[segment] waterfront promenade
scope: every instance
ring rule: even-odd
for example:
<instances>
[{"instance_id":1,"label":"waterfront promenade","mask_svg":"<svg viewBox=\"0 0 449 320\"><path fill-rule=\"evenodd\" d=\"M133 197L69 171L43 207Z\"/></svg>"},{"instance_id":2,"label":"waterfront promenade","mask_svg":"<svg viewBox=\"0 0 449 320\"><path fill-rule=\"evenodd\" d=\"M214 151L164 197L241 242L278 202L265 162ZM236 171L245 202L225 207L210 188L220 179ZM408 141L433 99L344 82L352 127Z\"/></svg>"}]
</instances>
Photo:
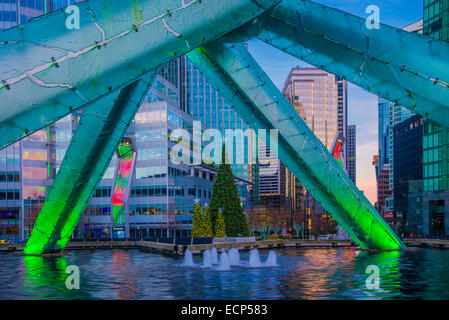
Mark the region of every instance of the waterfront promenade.
<instances>
[{"instance_id":1,"label":"waterfront promenade","mask_svg":"<svg viewBox=\"0 0 449 320\"><path fill-rule=\"evenodd\" d=\"M355 248L359 247L351 240L309 240L287 239L240 242L201 244L182 245L171 243L135 240L123 240L119 241L113 239L106 241L98 239L94 240L71 242L67 246L66 251L81 250L96 250L119 249L138 249L145 252L159 253L174 256L182 256L188 248L194 254L200 254L205 250L216 247L219 251L223 249L237 248L242 251L254 249L270 249L290 247L305 248L323 248L342 247ZM449 249L449 240L428 239L422 238L420 239L405 239L404 242L408 247L413 248L419 247L426 248L430 248ZM0 244L0 252L22 252L25 244L9 244Z\"/></svg>"},{"instance_id":2,"label":"waterfront promenade","mask_svg":"<svg viewBox=\"0 0 449 320\"><path fill-rule=\"evenodd\" d=\"M98 239L97 241L84 241L70 242L66 248L67 251L76 250L90 250L113 249L138 249L145 252L155 252L174 256L181 255L188 249L194 254L199 254L208 249L215 247L219 250L224 249L237 248L240 250L250 250L254 248L263 249L268 249L290 247L356 247L355 243L349 240L303 240L289 239L267 240L244 242L234 243L236 242L222 243L184 245L169 243L134 240L128 240L118 241L114 240L106 241ZM0 244L0 251L19 252L23 251L24 244Z\"/></svg>"}]
</instances>

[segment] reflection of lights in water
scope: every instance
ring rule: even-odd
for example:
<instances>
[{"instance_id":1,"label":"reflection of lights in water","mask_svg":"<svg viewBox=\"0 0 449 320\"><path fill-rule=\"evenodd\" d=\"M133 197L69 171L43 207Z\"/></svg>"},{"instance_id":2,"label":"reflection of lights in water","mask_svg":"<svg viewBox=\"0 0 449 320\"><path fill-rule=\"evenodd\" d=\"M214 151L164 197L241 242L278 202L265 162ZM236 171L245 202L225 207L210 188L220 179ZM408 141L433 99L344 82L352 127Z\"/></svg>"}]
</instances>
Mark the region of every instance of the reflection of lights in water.
<instances>
[{"instance_id":1,"label":"reflection of lights in water","mask_svg":"<svg viewBox=\"0 0 449 320\"><path fill-rule=\"evenodd\" d=\"M68 265L65 257L57 257L47 258L36 256L23 256L23 258L25 269L25 273L23 276L23 285L26 293L30 294L34 297L39 298L54 298L58 296L58 293L67 292L66 284L66 280L68 276L65 271ZM48 289L55 290L57 293L49 293Z\"/></svg>"},{"instance_id":2,"label":"reflection of lights in water","mask_svg":"<svg viewBox=\"0 0 449 320\"><path fill-rule=\"evenodd\" d=\"M301 249L292 248L279 250L279 268L251 268L237 267L230 271L218 272L212 269L192 268L179 268L180 262L168 257L134 251L115 251L111 250L90 252L76 251L70 256L55 258L29 257L19 257L5 254L1 256L0 271L0 299L16 298L21 299L65 299L69 298L124 299L321 299L374 299L393 298L416 299L449 299L449 251L424 249L420 249L401 252L379 252L357 251L352 252L342 249ZM81 274L81 283L80 290L66 290L65 283L67 276L65 270L68 265L79 265ZM368 265L378 265L380 270L380 290L371 290L366 288L366 281L369 275L365 273ZM249 252L243 252L241 261L248 262ZM265 262L267 251L261 253L261 260ZM196 263L200 264L201 258L196 256Z\"/></svg>"},{"instance_id":3,"label":"reflection of lights in water","mask_svg":"<svg viewBox=\"0 0 449 320\"><path fill-rule=\"evenodd\" d=\"M357 258L356 262L357 266L357 270L361 270L365 273L367 266L374 265L378 267L380 271L380 290L370 290L366 288L366 285L362 285L360 290L377 297L394 297L400 293L401 280L400 260L401 252L399 251L362 251ZM365 274L365 281L370 274Z\"/></svg>"},{"instance_id":4,"label":"reflection of lights in water","mask_svg":"<svg viewBox=\"0 0 449 320\"><path fill-rule=\"evenodd\" d=\"M343 255L345 258L352 259L356 257L360 254L361 250L356 250L352 247L348 248L344 248L343 251Z\"/></svg>"},{"instance_id":5,"label":"reflection of lights in water","mask_svg":"<svg viewBox=\"0 0 449 320\"><path fill-rule=\"evenodd\" d=\"M342 259L338 257L339 254L337 250L319 249L308 249L302 251L301 254L302 261L297 264L297 268L292 276L289 277L292 286L301 288L301 290L295 293L288 294L289 298L301 299L313 297L316 299L321 299L336 293L338 289L338 283L335 282L336 277L336 273L342 272L342 270L347 270L353 263L351 259Z\"/></svg>"},{"instance_id":6,"label":"reflection of lights in water","mask_svg":"<svg viewBox=\"0 0 449 320\"><path fill-rule=\"evenodd\" d=\"M131 272L129 266L132 262L129 255L123 251L115 251L115 249L112 253L112 264L113 268L111 270L113 274L118 274L122 280L114 286L118 289L117 299L124 300L129 300L135 298L137 298L141 291L136 282L137 276L135 273Z\"/></svg>"},{"instance_id":7,"label":"reflection of lights in water","mask_svg":"<svg viewBox=\"0 0 449 320\"><path fill-rule=\"evenodd\" d=\"M401 275L399 267L399 258L401 253L399 251L383 252L367 252L356 250L312 249L307 249L299 252L293 249L292 253L297 261L294 270L290 270L288 277L284 280L287 285L283 293L289 298L300 299L305 299L310 298L317 299L321 299L333 297L342 297L351 299L358 298L367 298L392 297L396 295L400 284L399 279ZM366 287L366 280L370 274L366 274L366 267L371 264L378 265L380 269L381 277L381 290L368 290ZM289 290L289 288L295 288L295 290Z\"/></svg>"}]
</instances>

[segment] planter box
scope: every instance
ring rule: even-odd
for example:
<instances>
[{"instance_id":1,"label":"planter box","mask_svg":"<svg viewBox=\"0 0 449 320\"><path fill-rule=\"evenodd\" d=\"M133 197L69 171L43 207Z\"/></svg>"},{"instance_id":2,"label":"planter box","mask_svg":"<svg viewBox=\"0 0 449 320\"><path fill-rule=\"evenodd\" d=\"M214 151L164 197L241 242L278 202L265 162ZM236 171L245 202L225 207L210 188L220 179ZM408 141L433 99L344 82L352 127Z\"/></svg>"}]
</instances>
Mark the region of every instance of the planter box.
<instances>
[{"instance_id":1,"label":"planter box","mask_svg":"<svg viewBox=\"0 0 449 320\"><path fill-rule=\"evenodd\" d=\"M221 238L214 238L213 241L214 244L219 243L235 243L250 242L254 242L256 241L255 237L225 237Z\"/></svg>"}]
</instances>

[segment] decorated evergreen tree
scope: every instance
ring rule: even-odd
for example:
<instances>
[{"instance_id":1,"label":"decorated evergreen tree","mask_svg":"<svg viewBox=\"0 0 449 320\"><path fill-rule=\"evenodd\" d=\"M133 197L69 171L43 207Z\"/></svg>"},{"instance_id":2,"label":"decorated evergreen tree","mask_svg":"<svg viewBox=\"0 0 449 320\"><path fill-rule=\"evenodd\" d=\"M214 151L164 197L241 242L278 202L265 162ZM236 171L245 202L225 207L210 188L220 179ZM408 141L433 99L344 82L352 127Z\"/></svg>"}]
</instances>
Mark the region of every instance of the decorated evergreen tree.
<instances>
[{"instance_id":1,"label":"decorated evergreen tree","mask_svg":"<svg viewBox=\"0 0 449 320\"><path fill-rule=\"evenodd\" d=\"M198 200L195 200L194 210L193 217L193 224L190 236L193 237L202 237L203 233L202 229L203 221L202 223L203 217L201 211L201 207Z\"/></svg>"},{"instance_id":2,"label":"decorated evergreen tree","mask_svg":"<svg viewBox=\"0 0 449 320\"><path fill-rule=\"evenodd\" d=\"M221 208L219 208L218 214L216 219L215 232L214 236L218 238L221 238L226 236L225 222Z\"/></svg>"},{"instance_id":3,"label":"decorated evergreen tree","mask_svg":"<svg viewBox=\"0 0 449 320\"><path fill-rule=\"evenodd\" d=\"M203 209L202 226L203 224L202 230L204 238L205 237L212 237L214 236L213 232L212 223L209 211L209 208L207 204Z\"/></svg>"},{"instance_id":4,"label":"decorated evergreen tree","mask_svg":"<svg viewBox=\"0 0 449 320\"><path fill-rule=\"evenodd\" d=\"M223 208L223 215L225 223L226 235L229 236L246 236L249 234L248 229L241 205L237 187L234 178L230 164L226 160L225 144L223 145L222 154L222 160L217 173L213 188L213 192L210 207L210 212L214 229L214 233L216 233L217 217L219 208Z\"/></svg>"}]
</instances>

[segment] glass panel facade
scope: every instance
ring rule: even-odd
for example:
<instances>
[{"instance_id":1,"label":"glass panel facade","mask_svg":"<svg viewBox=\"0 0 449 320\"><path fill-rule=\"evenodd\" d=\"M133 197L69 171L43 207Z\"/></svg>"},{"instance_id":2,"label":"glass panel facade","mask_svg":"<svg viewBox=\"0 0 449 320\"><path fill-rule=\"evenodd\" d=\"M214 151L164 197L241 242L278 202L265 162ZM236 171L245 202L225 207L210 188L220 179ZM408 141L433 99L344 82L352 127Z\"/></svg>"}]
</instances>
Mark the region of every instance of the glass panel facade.
<instances>
[{"instance_id":1,"label":"glass panel facade","mask_svg":"<svg viewBox=\"0 0 449 320\"><path fill-rule=\"evenodd\" d=\"M21 195L21 152L20 154L21 146L20 142L0 151L0 240L17 240L21 237L19 231L20 221Z\"/></svg>"},{"instance_id":2,"label":"glass panel facade","mask_svg":"<svg viewBox=\"0 0 449 320\"><path fill-rule=\"evenodd\" d=\"M449 190L449 128L444 127L426 119L424 123L423 146L423 186L424 192L431 192L445 190ZM444 41L449 41L449 2L441 0L424 0L424 16L423 33L432 37Z\"/></svg>"},{"instance_id":3,"label":"glass panel facade","mask_svg":"<svg viewBox=\"0 0 449 320\"><path fill-rule=\"evenodd\" d=\"M136 230L146 229L146 234L167 234L167 230L172 223L183 230L177 234L188 234L193 210L193 201L197 196L203 203L210 202L214 172L211 168L200 167L201 174L193 177L191 169L188 165L174 165L169 159L171 147L176 143L170 141L170 132L174 129L183 128L193 133L192 101L190 97L192 93L190 85L191 69L186 67L187 60L183 58L172 61L163 66L152 87L145 102L140 109L128 130L127 136L132 137L136 145L137 155L129 207L131 229ZM16 240L28 238L51 185L58 171L80 117L82 110L60 120L48 127L34 133L18 143L0 151L0 207L5 209L5 216L9 217L6 225L7 232L0 228L0 240L6 233L10 236L13 229ZM86 236L99 235L111 225L111 194L118 158L114 156L95 192L89 205L75 232L74 236ZM8 28L27 21L32 18L57 9L63 8L81 0L0 0L0 29ZM246 127L212 87L208 87L204 94L211 98L203 107L202 112L211 116L207 127L224 129ZM234 166L234 171L242 178L248 179L248 165ZM195 190L188 192L187 186L196 186ZM249 148L246 140L242 148ZM150 220L140 219L146 216L151 216ZM201 146L193 146L193 150L198 150ZM11 223L15 223L15 227L10 227Z\"/></svg>"},{"instance_id":4,"label":"glass panel facade","mask_svg":"<svg viewBox=\"0 0 449 320\"><path fill-rule=\"evenodd\" d=\"M181 59L185 62L187 77L186 83L189 101L189 109L194 120L201 122L203 130L210 129L218 129L224 137L226 129L238 129L247 130L249 127L238 115L219 93L190 61L185 57ZM233 173L238 177L247 180L251 179L249 173L250 169L252 141L251 139L244 139L244 144L238 144L234 142L233 147L233 155L237 155L237 147L243 156L243 161L234 160L232 165Z\"/></svg>"}]
</instances>

